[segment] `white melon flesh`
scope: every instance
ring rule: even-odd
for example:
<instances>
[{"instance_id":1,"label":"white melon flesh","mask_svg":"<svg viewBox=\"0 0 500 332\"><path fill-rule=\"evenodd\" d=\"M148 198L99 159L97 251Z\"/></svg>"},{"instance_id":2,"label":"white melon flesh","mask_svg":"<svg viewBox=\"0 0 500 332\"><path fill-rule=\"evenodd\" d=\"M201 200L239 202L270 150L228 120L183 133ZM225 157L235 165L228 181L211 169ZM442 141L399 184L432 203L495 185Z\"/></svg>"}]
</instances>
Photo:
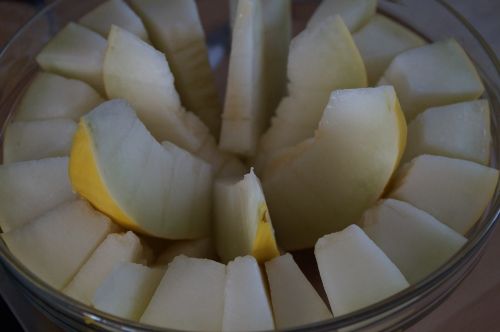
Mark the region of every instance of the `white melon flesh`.
<instances>
[{"instance_id":1,"label":"white melon flesh","mask_svg":"<svg viewBox=\"0 0 500 332\"><path fill-rule=\"evenodd\" d=\"M321 298L302 272L290 254L286 254L264 263L266 270L269 283L276 328L280 330L296 327L321 321L333 318L331 313Z\"/></svg>"},{"instance_id":2,"label":"white melon flesh","mask_svg":"<svg viewBox=\"0 0 500 332\"><path fill-rule=\"evenodd\" d=\"M223 264L210 260L177 256L168 266L167 270L140 320L143 323L172 329L196 331L221 331L222 323L224 307L224 294L226 275L226 268Z\"/></svg>"},{"instance_id":3,"label":"white melon flesh","mask_svg":"<svg viewBox=\"0 0 500 332\"><path fill-rule=\"evenodd\" d=\"M13 255L35 275L56 289L62 289L70 280L93 251L108 234L116 230L116 226L105 216L96 211L86 202L78 200L64 204L32 221L11 231L1 234L2 238Z\"/></svg>"},{"instance_id":4,"label":"white melon flesh","mask_svg":"<svg viewBox=\"0 0 500 332\"><path fill-rule=\"evenodd\" d=\"M264 173L263 182L264 191L279 244L286 250L300 249L313 246L317 239L323 235L340 230L352 223L358 221L364 211L377 201L397 166L406 140L406 126L393 87L380 87L335 91L332 95L314 138L286 150L269 163Z\"/></svg>"},{"instance_id":5,"label":"white melon flesh","mask_svg":"<svg viewBox=\"0 0 500 332\"><path fill-rule=\"evenodd\" d=\"M235 159L218 151L215 141L207 128L193 113L187 112L181 107L180 100L174 86L174 79L164 55L137 37L113 25L108 40L109 46L106 52L103 69L106 92L109 98L122 98L126 100L132 105L147 128L158 141L168 140L180 147L200 156L211 164L217 173L225 164ZM211 153L204 153L208 149Z\"/></svg>"},{"instance_id":6,"label":"white melon flesh","mask_svg":"<svg viewBox=\"0 0 500 332\"><path fill-rule=\"evenodd\" d=\"M229 261L239 256L252 255L261 263L279 255L279 251L274 237L274 233L260 181L251 170L241 181L220 180L216 182L214 189L214 212L216 247L220 258L225 262Z\"/></svg>"},{"instance_id":7,"label":"white melon flesh","mask_svg":"<svg viewBox=\"0 0 500 332\"><path fill-rule=\"evenodd\" d=\"M336 317L355 311L385 299L393 295L409 286L408 282L395 265L373 241L356 225L351 225L342 231L325 236L318 240L315 246L315 254L322 282L328 297L333 314Z\"/></svg>"},{"instance_id":8,"label":"white melon flesh","mask_svg":"<svg viewBox=\"0 0 500 332\"><path fill-rule=\"evenodd\" d=\"M362 26L366 24L375 13L377 5L377 0L323 0L311 17L308 23L308 27L317 25L332 16L336 15L340 15L351 32L359 30Z\"/></svg>"},{"instance_id":9,"label":"white melon flesh","mask_svg":"<svg viewBox=\"0 0 500 332\"><path fill-rule=\"evenodd\" d=\"M84 27L74 23L69 23L48 42L37 56L36 60L43 70L67 77L81 80L87 83L100 92L104 91L102 79L102 65L107 44L105 39L98 34Z\"/></svg>"},{"instance_id":10,"label":"white melon flesh","mask_svg":"<svg viewBox=\"0 0 500 332\"><path fill-rule=\"evenodd\" d=\"M433 106L439 106L476 99L484 93L484 87L473 64L461 46L453 38L403 52L394 58L382 77L384 84L393 85L397 93L407 120L410 121L427 108Z\"/></svg>"},{"instance_id":11,"label":"white melon flesh","mask_svg":"<svg viewBox=\"0 0 500 332\"><path fill-rule=\"evenodd\" d=\"M480 217L488 205L495 191L498 180L498 170L465 160L429 155L423 155L414 159L400 171L393 189L389 197L407 202L420 209L427 212L459 233L465 235Z\"/></svg>"},{"instance_id":12,"label":"white melon flesh","mask_svg":"<svg viewBox=\"0 0 500 332\"><path fill-rule=\"evenodd\" d=\"M191 240L182 240L174 242L167 247L163 252L161 252L155 262L155 265L160 266L164 266L170 263L176 256L183 255L188 257L197 258L202 258L213 259L215 260L217 256L216 252L215 247L211 238L208 237L206 238Z\"/></svg>"},{"instance_id":13,"label":"white melon flesh","mask_svg":"<svg viewBox=\"0 0 500 332\"><path fill-rule=\"evenodd\" d=\"M131 0L130 3L132 7L143 20L154 46L160 51L166 55L169 64L175 78L175 85L180 95L183 105L189 110L195 113L208 127L214 137L218 137L221 123L221 106L215 84L215 79L208 60L208 55L203 28L198 13L196 2L192 0Z\"/></svg>"},{"instance_id":14,"label":"white melon flesh","mask_svg":"<svg viewBox=\"0 0 500 332\"><path fill-rule=\"evenodd\" d=\"M280 149L294 145L313 136L329 99L331 92L338 89L357 88L365 87L367 83L366 73L362 59L349 32L339 16L335 16L328 19L321 24L304 30L291 41L288 62L289 96L283 99L276 110L276 116L272 121L271 127L265 132L260 141L256 163L259 173L272 154ZM298 131L296 127L302 128Z\"/></svg>"},{"instance_id":15,"label":"white melon flesh","mask_svg":"<svg viewBox=\"0 0 500 332\"><path fill-rule=\"evenodd\" d=\"M376 84L394 57L400 53L407 50L424 45L425 43L424 39L402 25L382 15L374 15L365 26L353 35L354 40L363 59L365 64L370 85Z\"/></svg>"},{"instance_id":16,"label":"white melon flesh","mask_svg":"<svg viewBox=\"0 0 500 332\"><path fill-rule=\"evenodd\" d=\"M77 198L72 191L68 175L68 158L48 158L42 160L14 163L0 166L0 226L3 232L7 232L28 222L60 204Z\"/></svg>"},{"instance_id":17,"label":"white melon flesh","mask_svg":"<svg viewBox=\"0 0 500 332\"><path fill-rule=\"evenodd\" d=\"M68 156L71 147L72 139L77 127L76 123L70 119L52 119L46 120L19 122L12 123L7 127L4 138L3 151L4 155L3 162L8 163L31 160L36 160L44 158Z\"/></svg>"},{"instance_id":18,"label":"white melon flesh","mask_svg":"<svg viewBox=\"0 0 500 332\"><path fill-rule=\"evenodd\" d=\"M149 42L148 34L141 20L133 10L122 0L108 0L101 4L91 11L79 19L78 23L100 34L105 38L108 36L111 26L114 25L118 26L136 35L144 41Z\"/></svg>"},{"instance_id":19,"label":"white melon flesh","mask_svg":"<svg viewBox=\"0 0 500 332\"><path fill-rule=\"evenodd\" d=\"M430 154L462 159L473 161L484 165L488 165L490 158L491 137L490 126L490 112L488 100L478 100L476 101L465 102L439 107L430 108L416 117L408 126L408 141L407 148L403 157L403 161L408 161L419 155Z\"/></svg>"},{"instance_id":20,"label":"white melon flesh","mask_svg":"<svg viewBox=\"0 0 500 332\"><path fill-rule=\"evenodd\" d=\"M24 94L21 100L18 108L14 116L14 121L25 121L42 120L58 118L66 118L78 121L80 117L104 101L98 93L90 86L86 83L82 81L67 78L50 73L40 72L35 77Z\"/></svg>"},{"instance_id":21,"label":"white melon flesh","mask_svg":"<svg viewBox=\"0 0 500 332\"><path fill-rule=\"evenodd\" d=\"M97 207L123 225L140 232L158 237L173 239L187 239L207 236L210 230L210 215L213 174L210 165L172 144L167 142L162 145L154 139L137 117L133 109L123 100L112 100L102 104L82 119L73 144L70 160L70 177L75 190Z\"/></svg>"},{"instance_id":22,"label":"white melon flesh","mask_svg":"<svg viewBox=\"0 0 500 332\"><path fill-rule=\"evenodd\" d=\"M232 34L231 52L229 62L228 78L224 109L222 116L222 126L219 146L223 150L246 156L251 156L255 154L258 139L265 128L268 121L264 101L265 96L264 75L264 52L262 7L260 1L246 0L239 0L237 14Z\"/></svg>"},{"instance_id":23,"label":"white melon flesh","mask_svg":"<svg viewBox=\"0 0 500 332\"><path fill-rule=\"evenodd\" d=\"M131 231L123 234L109 234L106 238L96 249L67 286L62 290L65 294L85 304L90 304L99 286L111 272L113 268L123 262L136 262L141 258L142 252L142 246L139 238Z\"/></svg>"},{"instance_id":24,"label":"white melon flesh","mask_svg":"<svg viewBox=\"0 0 500 332\"><path fill-rule=\"evenodd\" d=\"M266 287L261 271L257 262L252 256L237 257L227 265L224 299L224 311L223 316L222 331L263 331L274 330L274 326L273 315L270 301L267 294Z\"/></svg>"},{"instance_id":25,"label":"white melon flesh","mask_svg":"<svg viewBox=\"0 0 500 332\"><path fill-rule=\"evenodd\" d=\"M160 268L150 268L143 265L127 262L122 262L114 268L102 283L97 290L92 301L92 305L97 309L116 316L130 320L139 320L155 291L165 271Z\"/></svg>"},{"instance_id":26,"label":"white melon flesh","mask_svg":"<svg viewBox=\"0 0 500 332\"><path fill-rule=\"evenodd\" d=\"M366 233L400 270L409 282L413 284L421 280L433 272L448 260L466 243L467 239L427 213L407 203L391 199L387 199L379 203L365 213L360 223Z\"/></svg>"}]
</instances>

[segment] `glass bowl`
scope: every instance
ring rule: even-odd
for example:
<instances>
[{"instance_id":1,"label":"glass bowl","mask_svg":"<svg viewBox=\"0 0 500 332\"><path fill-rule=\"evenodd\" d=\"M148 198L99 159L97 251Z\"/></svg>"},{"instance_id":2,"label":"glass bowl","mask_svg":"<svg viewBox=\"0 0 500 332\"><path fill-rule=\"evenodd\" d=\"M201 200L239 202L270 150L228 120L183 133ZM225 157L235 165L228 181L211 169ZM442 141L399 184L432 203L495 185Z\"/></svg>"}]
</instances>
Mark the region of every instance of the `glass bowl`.
<instances>
[{"instance_id":1,"label":"glass bowl","mask_svg":"<svg viewBox=\"0 0 500 332\"><path fill-rule=\"evenodd\" d=\"M498 187L492 202L476 225L467 235L469 241L457 254L438 270L417 284L383 301L349 314L334 319L296 328L290 331L329 331L346 328L350 330L400 330L410 326L434 309L452 292L475 266L498 218L500 203L500 195ZM499 151L500 135L499 121L500 117L500 66L495 54L470 22L466 20L445 1L393 0L381 1L378 7L379 12L389 16L431 41L452 37L459 41L476 65L486 88L485 96L490 102L493 140L491 165L496 168L500 159ZM37 69L35 57L46 42L69 21L75 20L98 4L101 0L71 1L51 1L16 34L0 54L0 122L3 133L18 100ZM50 287L30 272L10 253L4 242L0 240L0 260L6 272L6 276L33 305L63 329L82 331L167 331L160 328L145 325L111 316L77 302ZM226 52L216 71L219 86L223 89L227 67L227 53L229 41L228 7L226 0L200 1L198 5L210 48L223 46ZM302 29L319 1L293 1L293 30L295 34Z\"/></svg>"}]
</instances>

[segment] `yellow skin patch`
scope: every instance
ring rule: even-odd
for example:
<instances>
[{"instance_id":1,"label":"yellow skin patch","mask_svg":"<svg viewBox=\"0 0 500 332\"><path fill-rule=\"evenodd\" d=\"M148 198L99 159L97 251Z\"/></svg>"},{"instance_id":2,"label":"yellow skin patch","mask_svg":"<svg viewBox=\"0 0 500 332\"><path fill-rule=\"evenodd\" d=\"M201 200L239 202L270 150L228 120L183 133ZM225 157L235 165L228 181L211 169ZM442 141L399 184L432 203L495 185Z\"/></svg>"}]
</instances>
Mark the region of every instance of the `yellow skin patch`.
<instances>
[{"instance_id":1,"label":"yellow skin patch","mask_svg":"<svg viewBox=\"0 0 500 332\"><path fill-rule=\"evenodd\" d=\"M253 245L252 254L260 264L280 255L279 249L278 249L274 234L274 230L271 223L268 211L266 204L262 204L259 209L259 220L255 239Z\"/></svg>"}]
</instances>

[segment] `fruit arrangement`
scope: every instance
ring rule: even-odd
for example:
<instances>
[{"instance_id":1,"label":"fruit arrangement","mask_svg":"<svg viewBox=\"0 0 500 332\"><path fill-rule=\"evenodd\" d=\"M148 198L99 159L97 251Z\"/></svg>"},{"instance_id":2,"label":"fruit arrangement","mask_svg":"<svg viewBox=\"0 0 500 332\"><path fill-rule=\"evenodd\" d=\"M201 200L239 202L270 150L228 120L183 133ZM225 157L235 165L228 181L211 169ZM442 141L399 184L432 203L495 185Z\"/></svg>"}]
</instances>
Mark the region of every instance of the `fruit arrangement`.
<instances>
[{"instance_id":1,"label":"fruit arrangement","mask_svg":"<svg viewBox=\"0 0 500 332\"><path fill-rule=\"evenodd\" d=\"M4 134L3 163L0 167L0 236L14 256L42 281L79 302L121 318L170 329L210 331L279 330L339 317L385 299L424 279L454 256L466 243L468 234L487 207L496 189L499 171L489 166L491 142L489 102L481 98L485 90L474 66L458 42L451 39L429 43L400 24L376 12L376 0L323 0L303 31L291 39L291 0L230 0L232 39L224 103L220 101L195 0L107 0L78 20L65 25L42 49L36 59L40 69L23 95ZM317 269L306 270L293 259L298 250L306 250Z\"/></svg>"}]
</instances>

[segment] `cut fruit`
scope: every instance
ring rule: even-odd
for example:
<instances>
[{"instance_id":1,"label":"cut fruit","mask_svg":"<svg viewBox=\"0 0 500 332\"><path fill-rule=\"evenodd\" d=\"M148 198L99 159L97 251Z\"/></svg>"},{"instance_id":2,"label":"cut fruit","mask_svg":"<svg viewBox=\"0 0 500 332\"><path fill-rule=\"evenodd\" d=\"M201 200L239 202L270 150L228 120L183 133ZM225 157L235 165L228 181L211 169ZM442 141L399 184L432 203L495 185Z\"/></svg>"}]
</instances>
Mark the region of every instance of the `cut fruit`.
<instances>
[{"instance_id":1,"label":"cut fruit","mask_svg":"<svg viewBox=\"0 0 500 332\"><path fill-rule=\"evenodd\" d=\"M155 266L161 266L168 265L176 256L183 255L188 257L197 258L202 258L211 259L215 260L217 256L215 248L213 242L211 238L201 238L203 239L189 240L185 240L177 241L171 244L160 254L155 262Z\"/></svg>"},{"instance_id":2,"label":"cut fruit","mask_svg":"<svg viewBox=\"0 0 500 332\"><path fill-rule=\"evenodd\" d=\"M482 83L474 66L461 46L453 38L403 52L394 58L382 77L384 84L393 85L396 91L407 120L411 120L427 108L433 106L440 106L475 99L482 95L484 88Z\"/></svg>"},{"instance_id":3,"label":"cut fruit","mask_svg":"<svg viewBox=\"0 0 500 332\"><path fill-rule=\"evenodd\" d=\"M414 159L400 171L393 190L388 197L407 202L420 209L427 212L459 233L464 235L477 221L485 210L494 194L499 174L498 170L468 161L438 156L423 155Z\"/></svg>"},{"instance_id":4,"label":"cut fruit","mask_svg":"<svg viewBox=\"0 0 500 332\"><path fill-rule=\"evenodd\" d=\"M97 309L116 316L127 319L136 321L140 318L154 293L165 271L160 268L150 268L146 266L128 262L124 262L116 266L113 270L98 288L92 301L92 305Z\"/></svg>"},{"instance_id":5,"label":"cut fruit","mask_svg":"<svg viewBox=\"0 0 500 332\"><path fill-rule=\"evenodd\" d=\"M141 20L133 10L122 0L109 0L97 6L97 7L79 19L78 23L100 34L105 38L107 38L112 25L118 26L137 36L143 40L149 42L148 34Z\"/></svg>"},{"instance_id":6,"label":"cut fruit","mask_svg":"<svg viewBox=\"0 0 500 332\"><path fill-rule=\"evenodd\" d=\"M107 235L117 229L109 219L96 211L86 202L78 200L60 206L55 209L32 221L11 231L1 234L3 239L14 256L33 273L48 284L57 289L62 289L71 279L92 252Z\"/></svg>"},{"instance_id":7,"label":"cut fruit","mask_svg":"<svg viewBox=\"0 0 500 332\"><path fill-rule=\"evenodd\" d=\"M75 137L71 153L69 170L71 181L75 190L99 209L127 228L158 237L174 239L187 239L207 236L210 230L210 218L212 183L212 173L210 165L170 143L160 145L150 134L127 103L123 100L113 100L104 103L82 118Z\"/></svg>"},{"instance_id":8,"label":"cut fruit","mask_svg":"<svg viewBox=\"0 0 500 332\"><path fill-rule=\"evenodd\" d=\"M80 117L104 101L98 93L93 88L83 81L68 79L58 75L47 73L39 72L29 86L22 98L14 117L14 121L25 121L42 120L58 118L66 118L78 121Z\"/></svg>"},{"instance_id":9,"label":"cut fruit","mask_svg":"<svg viewBox=\"0 0 500 332\"><path fill-rule=\"evenodd\" d=\"M6 130L4 138L3 151L3 159L4 163L8 163L31 160L36 160L44 158L68 156L70 150L73 137L77 127L75 121L68 119L51 119L47 120L20 122L16 122L9 125Z\"/></svg>"},{"instance_id":10,"label":"cut fruit","mask_svg":"<svg viewBox=\"0 0 500 332\"><path fill-rule=\"evenodd\" d=\"M425 45L425 40L402 25L382 15L374 15L364 27L353 35L354 40L363 59L366 67L369 85L372 85L376 83L387 68L394 57L400 53L407 50Z\"/></svg>"},{"instance_id":11,"label":"cut fruit","mask_svg":"<svg viewBox=\"0 0 500 332\"><path fill-rule=\"evenodd\" d=\"M391 199L387 199L379 203L365 213L360 223L366 233L400 270L409 282L413 284L421 280L433 272L453 256L468 241L464 237L425 212L414 207L407 203Z\"/></svg>"},{"instance_id":12,"label":"cut fruit","mask_svg":"<svg viewBox=\"0 0 500 332\"><path fill-rule=\"evenodd\" d=\"M179 97L173 85L174 79L164 55L137 37L113 25L108 40L109 46L106 52L103 70L106 90L109 98L122 98L128 101L137 111L140 118L158 141L167 140L180 147L202 157L212 165L216 173L228 163L233 161L234 157L222 153L217 149L215 141L204 124L192 113L184 111L181 106Z\"/></svg>"},{"instance_id":13,"label":"cut fruit","mask_svg":"<svg viewBox=\"0 0 500 332\"><path fill-rule=\"evenodd\" d=\"M397 166L406 142L406 124L393 88L388 87L340 90L333 93L314 138L308 140L297 146L285 150L269 163L264 175L263 182L264 191L280 246L287 250L301 249L313 246L317 239L323 235L340 230L358 221L364 211L377 201Z\"/></svg>"},{"instance_id":14,"label":"cut fruit","mask_svg":"<svg viewBox=\"0 0 500 332\"><path fill-rule=\"evenodd\" d=\"M190 258L183 256L178 256L169 264L166 272L154 294L140 321L147 324L174 329L196 331L220 331L222 327L222 322L224 306L224 292L226 276L226 268L223 264L206 259Z\"/></svg>"},{"instance_id":15,"label":"cut fruit","mask_svg":"<svg viewBox=\"0 0 500 332\"><path fill-rule=\"evenodd\" d=\"M214 190L215 235L217 251L222 260L226 262L231 260L238 256L252 255L261 263L280 255L277 246L271 221L260 181L251 170L241 181L220 180L216 182Z\"/></svg>"},{"instance_id":16,"label":"cut fruit","mask_svg":"<svg viewBox=\"0 0 500 332\"><path fill-rule=\"evenodd\" d=\"M223 316L222 331L262 331L274 330L274 326L273 315L271 305L267 295L266 287L257 261L251 256L239 257L227 265L224 299L224 311Z\"/></svg>"},{"instance_id":17,"label":"cut fruit","mask_svg":"<svg viewBox=\"0 0 500 332\"><path fill-rule=\"evenodd\" d=\"M266 270L269 283L276 328L279 330L296 327L333 318L331 313L321 298L302 272L290 254L286 254L265 263Z\"/></svg>"},{"instance_id":18,"label":"cut fruit","mask_svg":"<svg viewBox=\"0 0 500 332\"><path fill-rule=\"evenodd\" d=\"M7 232L28 222L62 203L70 201L77 197L72 190L67 172L68 164L68 158L49 158L41 160L21 162L0 166L0 226L3 232Z\"/></svg>"},{"instance_id":19,"label":"cut fruit","mask_svg":"<svg viewBox=\"0 0 500 332\"><path fill-rule=\"evenodd\" d=\"M315 254L322 282L328 297L333 314L336 317L352 312L387 298L393 295L409 286L408 282L398 269L376 244L356 225L351 225L342 231L325 236L318 240L315 246Z\"/></svg>"},{"instance_id":20,"label":"cut fruit","mask_svg":"<svg viewBox=\"0 0 500 332\"><path fill-rule=\"evenodd\" d=\"M403 161L408 161L419 155L426 154L440 155L453 158L465 159L485 165L488 165L490 157L491 138L490 125L490 114L489 105L487 100L478 100L476 101L466 102L439 107L431 108L420 114L408 125L408 141L407 148L403 157Z\"/></svg>"},{"instance_id":21,"label":"cut fruit","mask_svg":"<svg viewBox=\"0 0 500 332\"><path fill-rule=\"evenodd\" d=\"M82 26L70 22L49 41L35 59L43 70L71 78L78 79L88 83L100 92L104 91L102 79L102 67L106 46L106 40L98 34Z\"/></svg>"},{"instance_id":22,"label":"cut fruit","mask_svg":"<svg viewBox=\"0 0 500 332\"><path fill-rule=\"evenodd\" d=\"M358 88L367 86L366 73L362 59L349 32L339 16L336 16L328 19L320 25L306 29L292 40L288 60L289 96L282 100L276 111L276 116L272 121L272 125L262 137L259 145L259 149L255 163L260 175L268 160L277 150L294 145L313 136L329 99L331 92L338 89Z\"/></svg>"},{"instance_id":23,"label":"cut fruit","mask_svg":"<svg viewBox=\"0 0 500 332\"><path fill-rule=\"evenodd\" d=\"M357 31L368 22L371 17L375 15L377 4L377 0L323 0L311 17L308 23L308 28L314 26L318 25L330 17L336 15L340 15L348 28L352 32ZM382 48L385 45L380 44Z\"/></svg>"},{"instance_id":24,"label":"cut fruit","mask_svg":"<svg viewBox=\"0 0 500 332\"><path fill-rule=\"evenodd\" d=\"M264 101L266 92L264 83L264 52L262 6L260 1L246 0L239 0L235 24L233 28L227 87L225 99L224 111L222 115L222 126L219 146L223 150L245 156L251 156L255 154L258 139L265 128L270 117L266 112Z\"/></svg>"},{"instance_id":25,"label":"cut fruit","mask_svg":"<svg viewBox=\"0 0 500 332\"><path fill-rule=\"evenodd\" d=\"M133 8L143 20L155 47L166 55L167 59L175 78L175 85L178 90L184 106L189 110L195 113L208 127L214 137L219 137L221 106L215 84L215 79L210 67L204 33L198 13L195 1L191 0L131 0L130 3Z\"/></svg>"},{"instance_id":26,"label":"cut fruit","mask_svg":"<svg viewBox=\"0 0 500 332\"><path fill-rule=\"evenodd\" d=\"M109 234L106 238L96 249L67 286L62 290L65 294L85 304L90 304L99 286L111 272L113 268L123 262L136 262L140 260L142 255L142 246L140 240L134 233L129 231L123 234Z\"/></svg>"}]
</instances>

